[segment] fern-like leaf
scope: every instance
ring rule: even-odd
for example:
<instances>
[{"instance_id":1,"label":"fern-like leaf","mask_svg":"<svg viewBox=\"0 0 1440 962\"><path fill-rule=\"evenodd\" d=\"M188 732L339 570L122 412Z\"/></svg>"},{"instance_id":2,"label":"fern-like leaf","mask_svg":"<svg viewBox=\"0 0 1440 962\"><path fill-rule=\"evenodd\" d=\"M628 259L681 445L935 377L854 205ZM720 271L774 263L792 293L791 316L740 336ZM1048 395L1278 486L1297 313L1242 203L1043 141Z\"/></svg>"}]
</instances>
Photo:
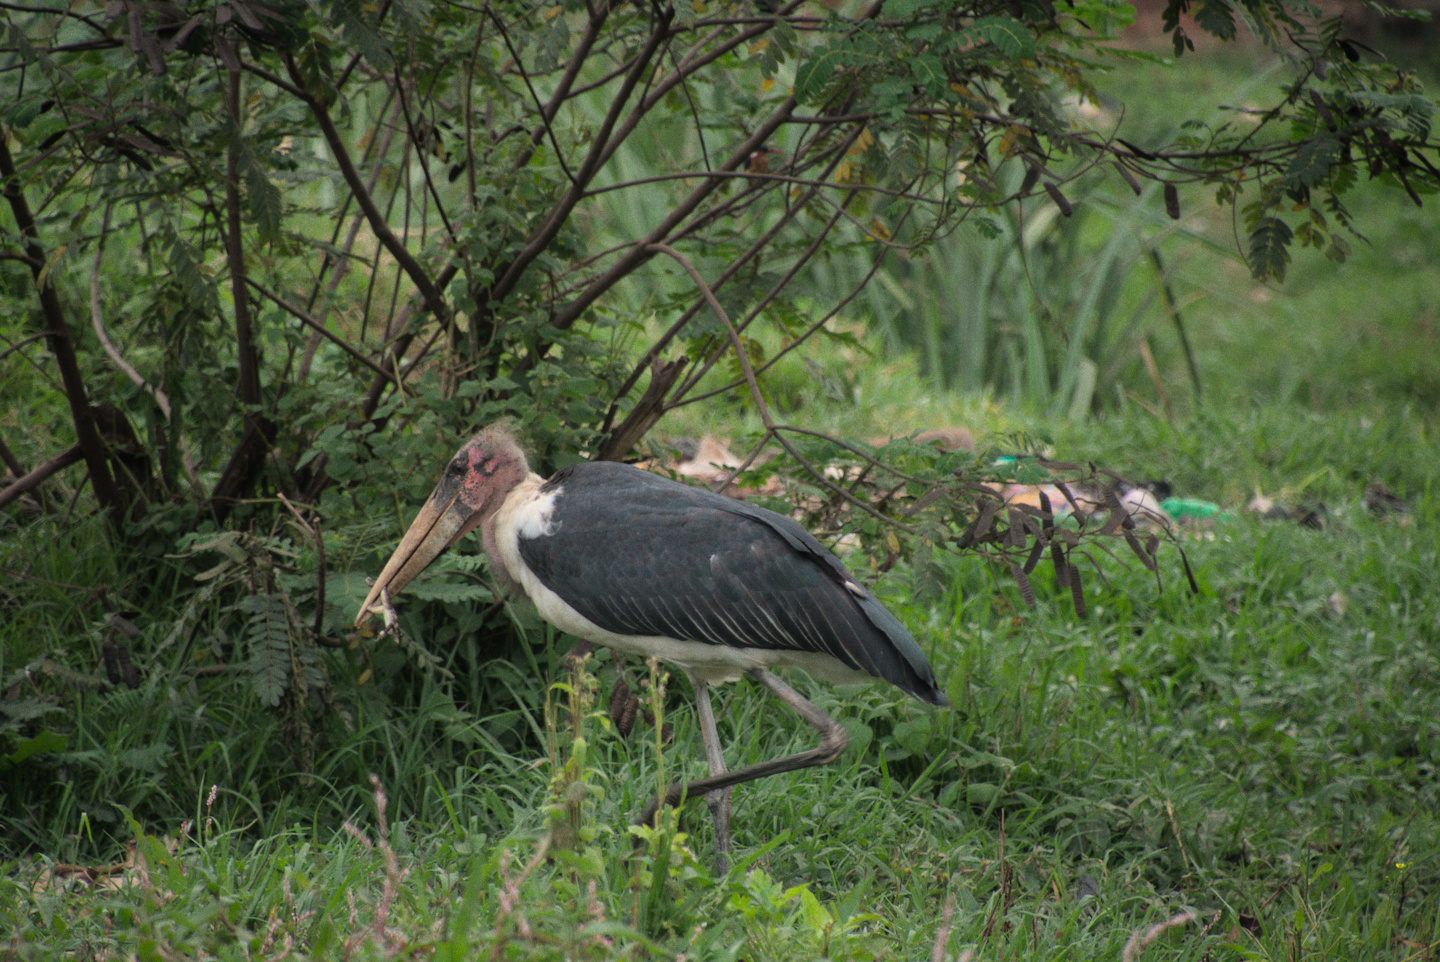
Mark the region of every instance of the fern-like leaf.
<instances>
[{"instance_id":1,"label":"fern-like leaf","mask_svg":"<svg viewBox=\"0 0 1440 962\"><path fill-rule=\"evenodd\" d=\"M413 597L420 600L454 603L468 601L473 601L488 604L493 600L492 592L480 585L445 581L432 579L411 586L408 593Z\"/></svg>"},{"instance_id":2,"label":"fern-like leaf","mask_svg":"<svg viewBox=\"0 0 1440 962\"><path fill-rule=\"evenodd\" d=\"M291 652L290 619L283 598L277 594L263 592L249 595L239 606L249 617L248 639L250 647L250 666L257 696L268 706L276 707L291 681Z\"/></svg>"},{"instance_id":3,"label":"fern-like leaf","mask_svg":"<svg viewBox=\"0 0 1440 962\"><path fill-rule=\"evenodd\" d=\"M1283 281L1290 258L1289 247L1293 239L1293 231L1283 220L1275 217L1265 217L1260 219L1250 234L1247 260L1254 277L1258 280L1273 278L1277 281Z\"/></svg>"}]
</instances>

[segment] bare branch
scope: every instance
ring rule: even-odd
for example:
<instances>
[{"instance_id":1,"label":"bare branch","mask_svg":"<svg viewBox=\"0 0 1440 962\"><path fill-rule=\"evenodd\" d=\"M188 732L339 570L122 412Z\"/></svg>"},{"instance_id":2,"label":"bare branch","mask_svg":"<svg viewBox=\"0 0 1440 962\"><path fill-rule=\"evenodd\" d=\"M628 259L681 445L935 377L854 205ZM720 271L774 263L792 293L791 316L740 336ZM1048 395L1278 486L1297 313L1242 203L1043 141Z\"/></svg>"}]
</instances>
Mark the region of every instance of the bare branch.
<instances>
[{"instance_id":1,"label":"bare branch","mask_svg":"<svg viewBox=\"0 0 1440 962\"><path fill-rule=\"evenodd\" d=\"M31 335L8 347L4 351L0 351L0 360L1 360L31 343L49 336L44 332Z\"/></svg>"},{"instance_id":2,"label":"bare branch","mask_svg":"<svg viewBox=\"0 0 1440 962\"><path fill-rule=\"evenodd\" d=\"M365 217L362 213L353 218L339 257L327 253L320 272L322 278L327 269L334 265L325 293L324 312L328 314L330 301L334 298L342 281L349 271L349 256L353 250ZM401 108L398 102L391 105L388 121L378 122L370 137L374 158L366 188L373 194L384 166L383 158L388 151L396 130L395 125ZM312 332L296 375L297 381L303 382L307 379L322 333ZM336 221L336 232L332 237L332 247L353 196L346 200ZM306 306L307 311L312 308L319 293L319 278ZM324 314L320 319L323 327Z\"/></svg>"},{"instance_id":3,"label":"bare branch","mask_svg":"<svg viewBox=\"0 0 1440 962\"><path fill-rule=\"evenodd\" d=\"M251 287L313 330L316 336L330 340L353 358L374 372L379 376L395 383L397 387L403 388L403 382L397 379L393 373L383 368L337 335L327 329L324 324L300 308L287 302L277 293L251 278L246 277L245 281Z\"/></svg>"},{"instance_id":4,"label":"bare branch","mask_svg":"<svg viewBox=\"0 0 1440 962\"><path fill-rule=\"evenodd\" d=\"M117 529L124 518L125 508L109 466L107 453L96 426L68 325L51 276L44 250L39 241L35 222L21 189L14 163L4 136L0 136L0 176L4 181L4 191L29 258L29 264L40 300L43 315L48 325L49 344L60 372L80 448L92 477L97 498Z\"/></svg>"},{"instance_id":5,"label":"bare branch","mask_svg":"<svg viewBox=\"0 0 1440 962\"><path fill-rule=\"evenodd\" d=\"M939 205L945 202L940 199L882 187L872 184L844 183L791 176L781 174L731 170L712 171L708 170L650 176L596 188L587 192L586 198L612 192L655 183L673 181L689 181L710 177L725 180L743 180L802 186L847 191L859 191L877 194L929 205ZM856 134L862 128L856 126Z\"/></svg>"},{"instance_id":6,"label":"bare branch","mask_svg":"<svg viewBox=\"0 0 1440 962\"><path fill-rule=\"evenodd\" d=\"M665 412L665 396L684 370L689 358L683 356L668 363L662 363L657 355L651 365L651 382L624 422L612 431L597 455L597 460L621 460L654 425Z\"/></svg>"},{"instance_id":7,"label":"bare branch","mask_svg":"<svg viewBox=\"0 0 1440 962\"><path fill-rule=\"evenodd\" d=\"M362 181L351 159L348 151L324 103L307 95L301 95L316 120L341 172L380 243L388 250L418 289L428 309L448 327L451 316L440 289L431 279L422 266L394 234ZM293 58L286 52L284 59L291 77L297 85L302 83L302 78Z\"/></svg>"},{"instance_id":8,"label":"bare branch","mask_svg":"<svg viewBox=\"0 0 1440 962\"><path fill-rule=\"evenodd\" d=\"M239 68L227 68L227 109L232 127L227 152L225 187L226 232L226 258L233 304L238 369L236 390L241 405L244 430L209 498L209 506L218 521L223 521L231 509L246 493L263 467L265 453L274 435L274 424L263 414L258 362L246 286L239 180L239 156L242 149L241 74Z\"/></svg>"},{"instance_id":9,"label":"bare branch","mask_svg":"<svg viewBox=\"0 0 1440 962\"><path fill-rule=\"evenodd\" d=\"M528 73L524 68L520 54L515 48L503 23L490 7L486 6L486 12L495 25L532 99L540 113L541 121L536 131L542 131L549 136L557 161L566 177L572 185L576 185L576 179L565 160L564 153L555 135L551 125L553 114L542 104ZM583 43L582 48L571 59L570 66L578 68L586 51ZM567 75L573 79L574 74L567 70ZM532 145L538 145L538 141L532 139ZM516 169L522 166L517 159ZM587 38L592 33L587 30ZM526 156L532 152L525 151ZM528 155L524 161L528 163Z\"/></svg>"},{"instance_id":10,"label":"bare branch","mask_svg":"<svg viewBox=\"0 0 1440 962\"><path fill-rule=\"evenodd\" d=\"M666 15L658 19L633 67L626 75L593 139L592 147L570 187L528 239L525 246L506 267L493 285L490 294L492 300L502 300L514 287L523 273L546 248L558 233L577 203L583 198L585 188L602 165L618 119L635 87L667 34L670 17Z\"/></svg>"},{"instance_id":11,"label":"bare branch","mask_svg":"<svg viewBox=\"0 0 1440 962\"><path fill-rule=\"evenodd\" d=\"M707 177L658 224L646 238L610 268L594 280L551 321L552 326L560 330L566 330L578 321L591 304L616 283L653 255L653 245L664 242L676 227L688 217L721 183L719 179ZM720 170L735 170L745 163L751 153L765 142L795 107L796 102L792 94L721 164ZM528 366L522 361L521 370Z\"/></svg>"},{"instance_id":12,"label":"bare branch","mask_svg":"<svg viewBox=\"0 0 1440 962\"><path fill-rule=\"evenodd\" d=\"M63 453L39 465L0 492L0 508L2 508L37 486L42 482L59 471L82 460L84 456L78 444Z\"/></svg>"}]
</instances>

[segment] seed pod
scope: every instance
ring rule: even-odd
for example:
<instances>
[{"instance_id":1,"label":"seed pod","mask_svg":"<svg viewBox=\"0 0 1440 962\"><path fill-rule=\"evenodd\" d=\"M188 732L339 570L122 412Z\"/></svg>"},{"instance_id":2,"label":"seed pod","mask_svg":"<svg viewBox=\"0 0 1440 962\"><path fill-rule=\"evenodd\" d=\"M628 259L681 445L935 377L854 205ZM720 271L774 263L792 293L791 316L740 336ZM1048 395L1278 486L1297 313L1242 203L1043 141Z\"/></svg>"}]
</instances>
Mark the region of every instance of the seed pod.
<instances>
[{"instance_id":1,"label":"seed pod","mask_svg":"<svg viewBox=\"0 0 1440 962\"><path fill-rule=\"evenodd\" d=\"M1178 548L1182 561L1182 565L1192 594L1199 594L1199 588L1188 561L1186 554L1182 548Z\"/></svg>"},{"instance_id":2,"label":"seed pod","mask_svg":"<svg viewBox=\"0 0 1440 962\"><path fill-rule=\"evenodd\" d=\"M1054 184L1046 182L1044 186L1047 193L1059 209L1063 216L1068 217L1073 216L1073 207Z\"/></svg>"},{"instance_id":3,"label":"seed pod","mask_svg":"<svg viewBox=\"0 0 1440 962\"><path fill-rule=\"evenodd\" d=\"M1130 187L1137 197L1142 194L1142 189L1139 183L1125 166L1117 161L1114 166L1122 177Z\"/></svg>"},{"instance_id":4,"label":"seed pod","mask_svg":"<svg viewBox=\"0 0 1440 962\"><path fill-rule=\"evenodd\" d=\"M122 642L116 645L116 651L121 676L129 689L134 690L138 689L140 682L139 673L131 658L130 650L126 644Z\"/></svg>"},{"instance_id":5,"label":"seed pod","mask_svg":"<svg viewBox=\"0 0 1440 962\"><path fill-rule=\"evenodd\" d=\"M1033 588L1028 577L1019 565L1011 563L1011 572L1019 588L1022 599L1027 607L1035 608L1037 603Z\"/></svg>"},{"instance_id":6,"label":"seed pod","mask_svg":"<svg viewBox=\"0 0 1440 962\"><path fill-rule=\"evenodd\" d=\"M633 698L629 687L623 678L617 678L613 688L608 709L612 722L622 737L627 737L633 725L638 705L638 698Z\"/></svg>"},{"instance_id":7,"label":"seed pod","mask_svg":"<svg viewBox=\"0 0 1440 962\"><path fill-rule=\"evenodd\" d=\"M980 514L970 528L957 540L957 546L962 549L966 548L977 542L985 539L993 528L995 518L1000 506L997 501L986 499L982 504Z\"/></svg>"},{"instance_id":8,"label":"seed pod","mask_svg":"<svg viewBox=\"0 0 1440 962\"><path fill-rule=\"evenodd\" d=\"M1141 545L1137 538L1129 531L1124 531L1123 535L1127 543L1146 569L1153 572L1156 567L1153 552L1147 552Z\"/></svg>"},{"instance_id":9,"label":"seed pod","mask_svg":"<svg viewBox=\"0 0 1440 962\"><path fill-rule=\"evenodd\" d=\"M1025 528L1025 519L1022 513L1014 508L1010 508L1007 513L1009 522L1006 534L1006 545L1011 548L1020 549L1024 548L1026 535Z\"/></svg>"},{"instance_id":10,"label":"seed pod","mask_svg":"<svg viewBox=\"0 0 1440 962\"><path fill-rule=\"evenodd\" d=\"M1065 483L1056 481L1055 485L1065 498L1071 509L1071 511L1078 515L1082 513L1080 508L1075 498ZM1062 468L1062 470L1067 470L1070 468Z\"/></svg>"},{"instance_id":11,"label":"seed pod","mask_svg":"<svg viewBox=\"0 0 1440 962\"><path fill-rule=\"evenodd\" d=\"M118 659L117 649L113 642L106 640L102 646L102 658L106 676L111 685L118 687L122 680Z\"/></svg>"},{"instance_id":12,"label":"seed pod","mask_svg":"<svg viewBox=\"0 0 1440 962\"><path fill-rule=\"evenodd\" d=\"M1038 165L1027 164L1027 171L1021 185L1020 192L1021 196L1025 196L1029 194L1034 187L1040 176L1041 172Z\"/></svg>"},{"instance_id":13,"label":"seed pod","mask_svg":"<svg viewBox=\"0 0 1440 962\"><path fill-rule=\"evenodd\" d=\"M1047 540L1041 537L1037 537L1034 542L1033 546L1025 564L1022 569L1026 575L1032 573L1042 555Z\"/></svg>"},{"instance_id":14,"label":"seed pod","mask_svg":"<svg viewBox=\"0 0 1440 962\"><path fill-rule=\"evenodd\" d=\"M1181 215L1177 188L1171 183L1164 184L1164 198L1167 215L1173 220L1179 220Z\"/></svg>"},{"instance_id":15,"label":"seed pod","mask_svg":"<svg viewBox=\"0 0 1440 962\"><path fill-rule=\"evenodd\" d=\"M1085 605L1083 588L1078 567L1070 563L1068 571L1069 586L1073 603L1077 616L1081 618L1086 618L1088 613Z\"/></svg>"}]
</instances>

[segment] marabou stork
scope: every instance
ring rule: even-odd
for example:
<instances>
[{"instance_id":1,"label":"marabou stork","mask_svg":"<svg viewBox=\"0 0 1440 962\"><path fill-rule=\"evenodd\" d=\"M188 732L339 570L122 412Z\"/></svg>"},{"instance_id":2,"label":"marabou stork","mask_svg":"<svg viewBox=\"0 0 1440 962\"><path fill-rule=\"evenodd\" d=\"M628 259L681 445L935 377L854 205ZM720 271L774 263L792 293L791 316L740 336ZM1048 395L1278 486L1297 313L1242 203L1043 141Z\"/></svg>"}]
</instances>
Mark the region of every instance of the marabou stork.
<instances>
[{"instance_id":1,"label":"marabou stork","mask_svg":"<svg viewBox=\"0 0 1440 962\"><path fill-rule=\"evenodd\" d=\"M492 425L461 448L372 587L355 623L364 623L382 592L395 596L440 554L478 526L495 576L507 590L522 589L548 623L576 637L632 654L655 657L683 668L692 680L711 777L669 788L665 805L704 793L715 820L717 863L723 872L729 840L729 788L735 784L836 760L848 743L844 729L769 670L790 665L832 680L884 679L926 703L948 706L922 650L897 619L853 578L839 560L796 522L773 512L615 462L577 463L546 480L533 473L514 438L503 429ZM708 686L743 676L766 687L822 736L818 748L726 772L709 697ZM659 800L648 806L640 821L651 822Z\"/></svg>"}]
</instances>

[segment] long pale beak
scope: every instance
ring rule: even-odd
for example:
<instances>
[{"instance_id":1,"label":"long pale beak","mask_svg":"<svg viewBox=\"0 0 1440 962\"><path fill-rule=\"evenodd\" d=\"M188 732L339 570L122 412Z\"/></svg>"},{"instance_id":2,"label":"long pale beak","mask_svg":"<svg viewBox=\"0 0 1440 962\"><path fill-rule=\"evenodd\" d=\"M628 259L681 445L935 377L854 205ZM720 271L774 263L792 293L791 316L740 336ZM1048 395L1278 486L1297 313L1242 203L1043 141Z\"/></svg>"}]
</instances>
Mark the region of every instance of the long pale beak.
<instances>
[{"instance_id":1,"label":"long pale beak","mask_svg":"<svg viewBox=\"0 0 1440 962\"><path fill-rule=\"evenodd\" d=\"M461 486L442 481L418 514L370 590L356 618L355 626L359 627L373 614L371 607L385 590L392 599L443 552L452 546L482 521L480 512L466 504L459 496L462 492Z\"/></svg>"}]
</instances>

